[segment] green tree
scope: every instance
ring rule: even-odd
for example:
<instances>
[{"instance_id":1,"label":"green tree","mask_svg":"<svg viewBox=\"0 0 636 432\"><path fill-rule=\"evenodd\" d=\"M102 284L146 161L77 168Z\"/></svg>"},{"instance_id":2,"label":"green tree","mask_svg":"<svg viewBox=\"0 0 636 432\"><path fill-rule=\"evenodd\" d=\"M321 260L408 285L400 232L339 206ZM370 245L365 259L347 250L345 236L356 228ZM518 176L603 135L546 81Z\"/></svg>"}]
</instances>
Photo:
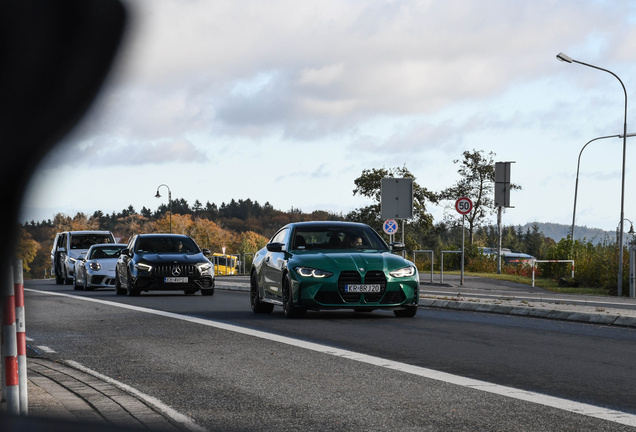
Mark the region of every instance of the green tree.
<instances>
[{"instance_id":1,"label":"green tree","mask_svg":"<svg viewBox=\"0 0 636 432\"><path fill-rule=\"evenodd\" d=\"M454 163L459 164L458 172L461 177L454 185L440 192L440 200L452 200L452 204L461 197L469 197L473 203L473 210L466 217L469 233L469 243L473 245L475 229L483 224L496 210L494 203L494 190L495 176L494 151L487 154L482 151L463 151L463 159L454 160ZM511 184L511 189L522 189L519 185ZM461 216L453 216L452 219L458 220Z\"/></svg>"}]
</instances>

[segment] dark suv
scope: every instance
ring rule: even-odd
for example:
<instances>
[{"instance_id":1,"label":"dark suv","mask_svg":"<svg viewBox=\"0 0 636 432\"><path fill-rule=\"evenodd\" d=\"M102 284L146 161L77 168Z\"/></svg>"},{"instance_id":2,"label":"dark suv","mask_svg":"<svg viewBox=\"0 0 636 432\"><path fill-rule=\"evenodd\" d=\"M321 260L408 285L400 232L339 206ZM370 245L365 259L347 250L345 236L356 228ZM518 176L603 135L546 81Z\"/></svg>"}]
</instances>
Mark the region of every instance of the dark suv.
<instances>
[{"instance_id":1,"label":"dark suv","mask_svg":"<svg viewBox=\"0 0 636 432\"><path fill-rule=\"evenodd\" d=\"M122 250L116 265L115 285L117 294L122 295L137 296L143 291L183 291L187 294L194 294L200 290L202 295L214 295L214 265L204 256L211 254L208 249L201 250L193 239L186 235L172 234L140 234L132 237L127 248Z\"/></svg>"}]
</instances>

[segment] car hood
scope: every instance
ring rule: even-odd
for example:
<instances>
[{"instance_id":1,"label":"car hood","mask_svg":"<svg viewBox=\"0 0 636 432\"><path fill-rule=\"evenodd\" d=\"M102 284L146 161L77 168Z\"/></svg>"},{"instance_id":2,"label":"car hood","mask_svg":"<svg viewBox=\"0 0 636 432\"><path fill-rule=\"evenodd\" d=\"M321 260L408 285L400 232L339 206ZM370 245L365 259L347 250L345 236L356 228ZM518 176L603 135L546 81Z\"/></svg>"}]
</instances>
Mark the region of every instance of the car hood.
<instances>
[{"instance_id":1,"label":"car hood","mask_svg":"<svg viewBox=\"0 0 636 432\"><path fill-rule=\"evenodd\" d=\"M294 257L290 262L290 267L305 266L335 272L347 270L366 271L373 270L390 271L412 265L412 263L399 256L387 251L367 252L325 252L307 251L305 252L294 253Z\"/></svg>"},{"instance_id":2,"label":"car hood","mask_svg":"<svg viewBox=\"0 0 636 432\"><path fill-rule=\"evenodd\" d=\"M149 253L139 254L138 252L139 260L157 265L162 264L190 264L192 265L203 262L210 262L202 253L191 254L169 253L163 253L159 254L155 253Z\"/></svg>"}]
</instances>

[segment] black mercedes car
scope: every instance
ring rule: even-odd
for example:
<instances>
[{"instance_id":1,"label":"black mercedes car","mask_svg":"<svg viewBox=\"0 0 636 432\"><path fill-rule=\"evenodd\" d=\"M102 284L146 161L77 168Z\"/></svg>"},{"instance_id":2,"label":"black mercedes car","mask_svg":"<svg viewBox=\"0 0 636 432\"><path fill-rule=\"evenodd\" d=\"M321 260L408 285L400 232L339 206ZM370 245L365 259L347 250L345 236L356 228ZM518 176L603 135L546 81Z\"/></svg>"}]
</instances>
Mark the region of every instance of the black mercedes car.
<instances>
[{"instance_id":1,"label":"black mercedes car","mask_svg":"<svg viewBox=\"0 0 636 432\"><path fill-rule=\"evenodd\" d=\"M202 295L214 295L214 266L205 256L211 254L208 249L200 249L194 240L188 236L176 234L140 234L132 237L127 248L122 250L115 269L115 288L118 295L138 296L143 291L183 291L187 294L194 294L200 290Z\"/></svg>"}]
</instances>

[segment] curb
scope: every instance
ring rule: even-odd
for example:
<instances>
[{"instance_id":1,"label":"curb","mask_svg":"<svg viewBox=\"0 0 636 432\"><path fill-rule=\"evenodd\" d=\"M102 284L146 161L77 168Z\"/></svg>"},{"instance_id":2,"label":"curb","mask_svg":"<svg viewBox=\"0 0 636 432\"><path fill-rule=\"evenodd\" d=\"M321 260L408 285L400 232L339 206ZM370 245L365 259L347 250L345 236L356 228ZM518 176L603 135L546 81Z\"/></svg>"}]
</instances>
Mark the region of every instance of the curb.
<instances>
[{"instance_id":1,"label":"curb","mask_svg":"<svg viewBox=\"0 0 636 432\"><path fill-rule=\"evenodd\" d=\"M466 311L483 312L517 316L521 316L578 322L626 327L636 328L636 317L622 315L609 313L605 314L575 311L559 310L529 306L516 306L487 304L455 300L444 300L421 298L419 304L424 307L452 309Z\"/></svg>"}]
</instances>

